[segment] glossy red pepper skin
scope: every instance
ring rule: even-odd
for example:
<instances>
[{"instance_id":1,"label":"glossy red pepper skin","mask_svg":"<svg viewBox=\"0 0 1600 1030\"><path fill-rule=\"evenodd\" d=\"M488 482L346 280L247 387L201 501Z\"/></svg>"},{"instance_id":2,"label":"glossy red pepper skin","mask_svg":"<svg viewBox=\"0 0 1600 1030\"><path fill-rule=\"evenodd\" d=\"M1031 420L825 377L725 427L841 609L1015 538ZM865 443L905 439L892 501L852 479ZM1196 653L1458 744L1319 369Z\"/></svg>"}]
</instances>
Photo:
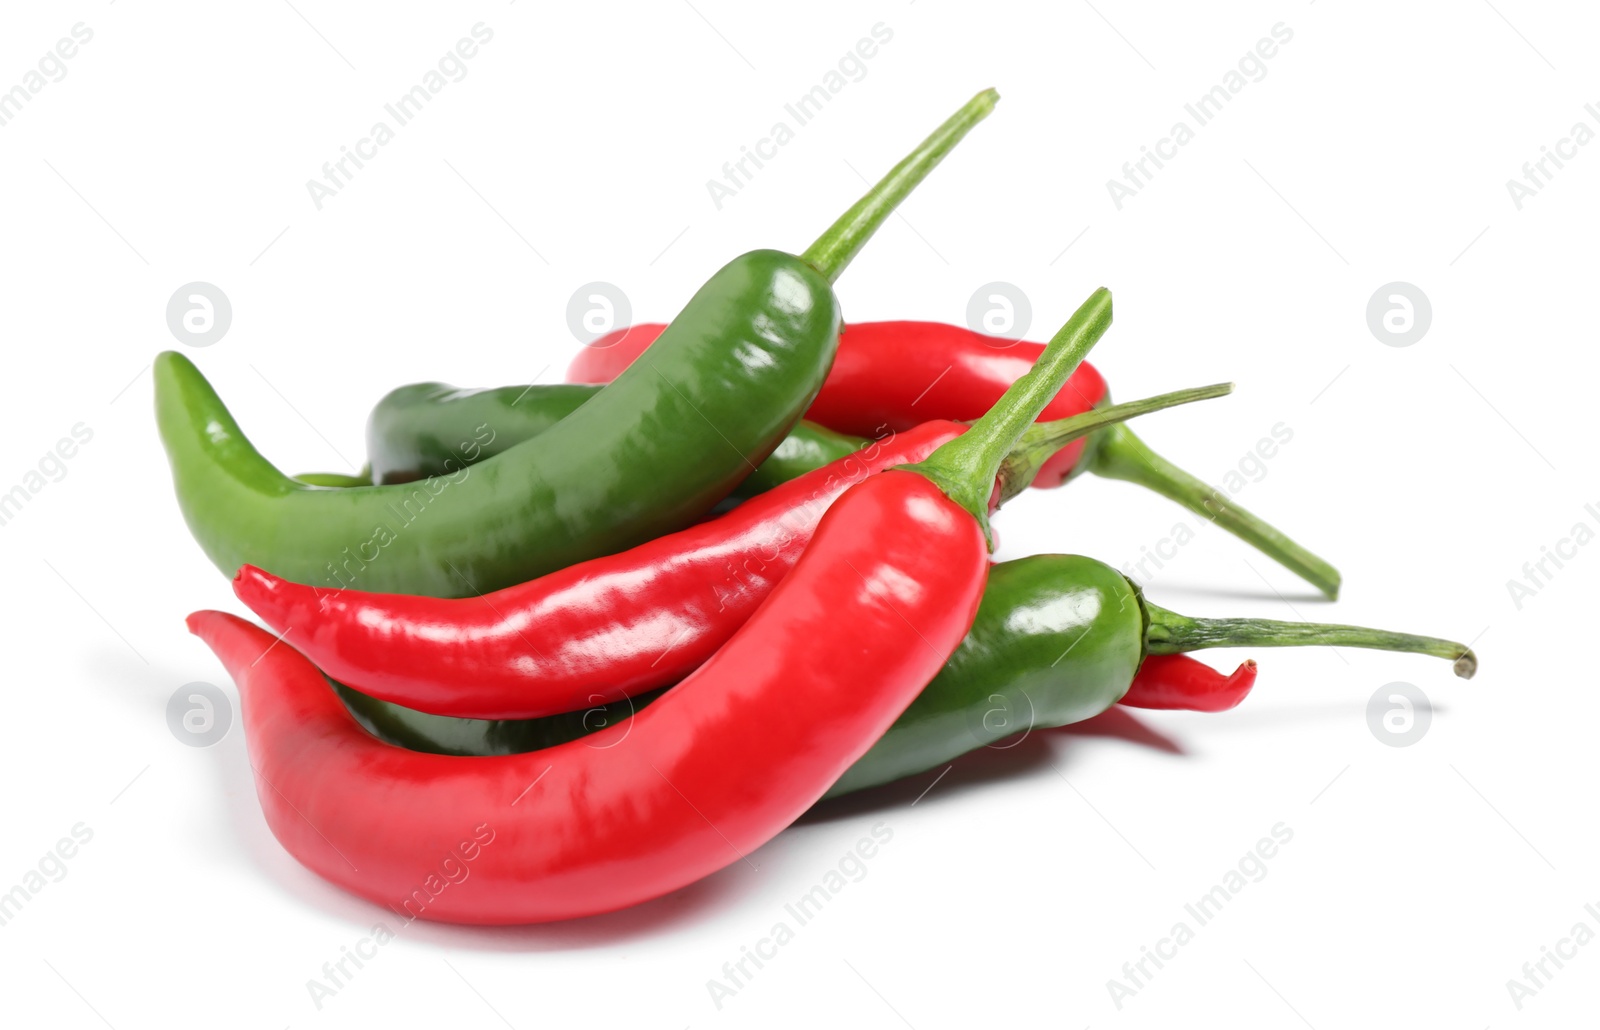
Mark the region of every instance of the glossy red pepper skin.
<instances>
[{"instance_id":1,"label":"glossy red pepper skin","mask_svg":"<svg viewBox=\"0 0 1600 1030\"><path fill-rule=\"evenodd\" d=\"M1043 353L1044 345L994 337L944 323L916 321L859 322L843 328L833 366L805 418L834 430L872 438L891 430L903 430L931 418L967 421L980 417ZM659 324L643 324L618 329L583 349L567 369L568 382L607 384L642 353L665 327ZM1105 380L1089 363L1082 363L1039 418L1049 421L1082 413L1108 400ZM1043 465L1032 485L1043 488L1059 486L1077 466L1087 441L1074 441Z\"/></svg>"},{"instance_id":2,"label":"glossy red pepper skin","mask_svg":"<svg viewBox=\"0 0 1600 1030\"><path fill-rule=\"evenodd\" d=\"M1357 627L1242 619L1195 619L1152 604L1131 581L1111 567L1081 556L1044 554L992 565L974 625L939 673L886 732L824 796L833 797L936 769L966 753L1039 728L1067 725L1097 716L1128 696L1131 705L1214 712L1237 705L1256 680L1254 662L1228 676L1191 660L1173 660L1173 647L1337 645L1426 654L1454 659L1458 674L1472 671L1477 660L1468 647L1448 641ZM336 691L361 724L382 740L421 751L462 755L501 754L536 749L575 739L632 716L651 701L653 694L548 719L491 721L440 717L385 703L338 684Z\"/></svg>"},{"instance_id":3,"label":"glossy red pepper skin","mask_svg":"<svg viewBox=\"0 0 1600 1030\"><path fill-rule=\"evenodd\" d=\"M265 631L222 612L191 615L190 628L212 646L240 686L243 724L263 810L276 837L300 862L341 887L401 914L458 923L505 924L549 921L611 911L666 894L749 855L806 810L896 719L959 644L975 617L989 563L979 522L921 475L892 470L851 488L825 515L802 559L734 638L698 670L634 718L581 740L522 755L465 758L414 753L381 743L359 728L312 662Z\"/></svg>"},{"instance_id":4,"label":"glossy red pepper skin","mask_svg":"<svg viewBox=\"0 0 1600 1030\"><path fill-rule=\"evenodd\" d=\"M1229 675L1183 654L1147 656L1120 704L1136 708L1209 712L1222 712L1237 706L1247 697L1256 682L1257 666L1254 660L1247 660Z\"/></svg>"},{"instance_id":5,"label":"glossy red pepper skin","mask_svg":"<svg viewBox=\"0 0 1600 1030\"><path fill-rule=\"evenodd\" d=\"M968 428L953 421L915 426L749 500L725 514L612 556L596 559L479 597L458 599L332 590L294 583L246 565L233 580L236 596L333 678L382 700L434 714L483 719L534 718L591 707L677 682L731 638L800 558L826 509L852 485L895 465L918 462Z\"/></svg>"},{"instance_id":6,"label":"glossy red pepper skin","mask_svg":"<svg viewBox=\"0 0 1600 1030\"><path fill-rule=\"evenodd\" d=\"M240 568L233 585L240 599L335 678L382 701L443 717L523 721L602 704L676 682L729 638L799 557L823 511L849 486L894 465L915 464L970 431L964 423L934 422L873 442L768 491L722 516L623 552L568 567L544 577L465 601L331 589L294 583L250 565ZM1139 414L1226 392L1224 383L1093 410L1058 422L1024 423L985 495L971 499L991 513L1030 482L1039 466L1065 444Z\"/></svg>"}]
</instances>

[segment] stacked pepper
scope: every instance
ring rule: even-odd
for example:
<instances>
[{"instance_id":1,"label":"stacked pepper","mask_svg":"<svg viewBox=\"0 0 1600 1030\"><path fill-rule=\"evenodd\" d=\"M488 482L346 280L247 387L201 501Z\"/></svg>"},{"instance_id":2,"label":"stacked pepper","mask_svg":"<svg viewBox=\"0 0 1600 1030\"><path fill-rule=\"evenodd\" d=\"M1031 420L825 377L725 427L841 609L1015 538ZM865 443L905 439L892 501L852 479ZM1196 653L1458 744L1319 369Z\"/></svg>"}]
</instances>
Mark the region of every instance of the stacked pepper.
<instances>
[{"instance_id":1,"label":"stacked pepper","mask_svg":"<svg viewBox=\"0 0 1600 1030\"><path fill-rule=\"evenodd\" d=\"M626 328L582 351L565 385L462 391L433 382L402 387L380 400L368 423L369 473L288 477L255 450L193 363L169 352L156 360L157 416L184 516L202 548L271 631L218 611L188 619L236 679L259 798L274 834L299 861L343 888L408 916L468 923L537 922L605 912L660 896L741 859L820 800L921 772L1024 729L1083 721L1117 704L1218 712L1241 702L1256 680L1253 661L1226 675L1185 655L1205 647L1331 644L1437 655L1471 676L1473 652L1451 641L1344 626L1183 617L1149 602L1128 578L1089 557L1049 553L991 566L989 515L1030 486L1057 486L1084 471L1136 481L1217 522L1334 597L1341 581L1332 566L1152 452L1124 425L1128 419L1229 392L1225 383L1113 406L1101 376L1082 359L1112 323L1111 294L1096 290L1045 346L1001 341L931 322L861 323L843 330L832 283L895 207L995 105L987 90L952 116L800 255L755 250L719 269L669 324ZM449 854L470 856L475 875L444 887L431 872Z\"/></svg>"}]
</instances>

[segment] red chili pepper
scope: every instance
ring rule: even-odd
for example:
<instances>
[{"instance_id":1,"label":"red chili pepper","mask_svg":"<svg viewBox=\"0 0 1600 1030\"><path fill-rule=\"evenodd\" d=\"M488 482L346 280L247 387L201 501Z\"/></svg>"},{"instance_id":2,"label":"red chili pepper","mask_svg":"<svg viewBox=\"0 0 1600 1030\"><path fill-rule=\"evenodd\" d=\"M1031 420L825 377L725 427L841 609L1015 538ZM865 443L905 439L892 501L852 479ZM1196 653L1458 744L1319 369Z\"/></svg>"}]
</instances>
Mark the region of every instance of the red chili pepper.
<instances>
[{"instance_id":1,"label":"red chili pepper","mask_svg":"<svg viewBox=\"0 0 1600 1030\"><path fill-rule=\"evenodd\" d=\"M837 431L870 437L905 429L933 417L962 421L978 418L1041 355L1044 345L995 337L940 322L888 321L851 324L842 331L834 364L806 418ZM616 330L582 349L566 371L569 383L607 383L636 359L664 329L664 325L646 323ZM1106 381L1089 363L1083 363L1040 417L1051 421L1089 411L1107 397ZM1059 486L1077 465L1085 444L1079 440L1067 446L1041 468L1032 485L1043 488Z\"/></svg>"},{"instance_id":2,"label":"red chili pepper","mask_svg":"<svg viewBox=\"0 0 1600 1030\"><path fill-rule=\"evenodd\" d=\"M452 757L410 752L383 744L359 728L313 663L268 633L223 612L191 615L190 628L215 649L242 689L242 717L262 805L274 834L299 861L342 887L384 905L424 918L473 923L539 922L610 911L666 894L746 856L803 813L889 727L958 646L974 619L987 575L986 505L1001 459L1111 320L1109 293L1098 291L1059 333L1037 369L1017 382L988 417L910 470L890 470L852 487L828 510L801 559L739 632L701 667L631 720L557 747L513 756Z\"/></svg>"},{"instance_id":3,"label":"red chili pepper","mask_svg":"<svg viewBox=\"0 0 1600 1030\"><path fill-rule=\"evenodd\" d=\"M1229 710L1243 701L1255 683L1258 669L1254 660L1247 660L1231 674L1225 674L1186 655L1175 654L1147 656L1129 689L1119 703L1133 708L1219 712Z\"/></svg>"},{"instance_id":4,"label":"red chili pepper","mask_svg":"<svg viewBox=\"0 0 1600 1030\"><path fill-rule=\"evenodd\" d=\"M327 589L294 583L246 564L233 582L238 598L331 676L374 697L433 714L488 719L541 717L613 701L675 682L704 661L740 627L801 555L825 509L852 484L896 465L918 462L969 428L961 423L941 421L914 427L764 493L718 517L618 554L594 560L476 598L454 599ZM1184 400L1217 394L1224 386L1165 395L1030 427L1006 459L989 498L990 511L1019 489L1061 445L1118 420Z\"/></svg>"},{"instance_id":5,"label":"red chili pepper","mask_svg":"<svg viewBox=\"0 0 1600 1030\"><path fill-rule=\"evenodd\" d=\"M988 566L984 536L976 521L919 474L889 471L846 493L825 516L806 555L743 629L695 673L628 722L555 748L512 756L460 758L410 752L381 743L358 726L312 662L265 631L221 612L197 612L189 624L218 654L240 687L244 725L263 810L276 837L299 861L337 885L401 913L454 922L493 924L539 922L612 911L668 893L749 855L805 811L886 730L959 644L976 612ZM468 862L464 842L483 842Z\"/></svg>"},{"instance_id":6,"label":"red chili pepper","mask_svg":"<svg viewBox=\"0 0 1600 1030\"><path fill-rule=\"evenodd\" d=\"M932 418L967 420L981 413L1038 354L1039 345L1002 339L940 323L905 321L854 324L842 332L834 363L806 417L836 431L872 437ZM1056 487L1081 471L1136 483L1180 504L1199 517L1235 535L1310 582L1332 600L1337 597L1342 578L1336 568L1255 515L1234 504L1229 495L1169 463L1124 426L1067 447L1040 468L1031 485L1043 488ZM580 352L568 369L569 382L607 383L647 349L663 327L651 324L618 329ZM1085 363L1045 412L1052 419L1083 411L1106 400L1106 384L1099 374Z\"/></svg>"},{"instance_id":7,"label":"red chili pepper","mask_svg":"<svg viewBox=\"0 0 1600 1030\"><path fill-rule=\"evenodd\" d=\"M435 714L477 718L532 718L585 708L672 683L708 659L743 624L799 559L826 509L851 485L895 465L920 461L967 427L954 422L937 422L918 427L754 497L725 514L622 552L474 598L450 599L320 588L287 581L248 564L234 578L235 594L330 676L376 698Z\"/></svg>"}]
</instances>

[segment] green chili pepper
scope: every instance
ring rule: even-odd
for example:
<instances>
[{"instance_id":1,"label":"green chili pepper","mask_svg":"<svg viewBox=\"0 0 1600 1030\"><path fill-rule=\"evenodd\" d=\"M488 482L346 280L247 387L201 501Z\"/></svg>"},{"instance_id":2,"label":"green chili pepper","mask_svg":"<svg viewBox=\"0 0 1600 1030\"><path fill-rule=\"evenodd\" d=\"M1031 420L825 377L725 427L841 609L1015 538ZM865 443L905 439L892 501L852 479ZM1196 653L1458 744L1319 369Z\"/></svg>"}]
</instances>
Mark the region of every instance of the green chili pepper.
<instances>
[{"instance_id":1,"label":"green chili pepper","mask_svg":"<svg viewBox=\"0 0 1600 1030\"><path fill-rule=\"evenodd\" d=\"M328 488L346 488L373 485L369 465L356 474L327 473L319 472L297 474L293 478L299 482L309 486Z\"/></svg>"},{"instance_id":2,"label":"green chili pepper","mask_svg":"<svg viewBox=\"0 0 1600 1030\"><path fill-rule=\"evenodd\" d=\"M328 681L364 729L383 741L416 751L461 756L512 754L552 747L599 730L641 709L665 692L665 688L592 708L543 718L511 720L478 720L435 715L381 701L332 680Z\"/></svg>"},{"instance_id":3,"label":"green chili pepper","mask_svg":"<svg viewBox=\"0 0 1600 1030\"><path fill-rule=\"evenodd\" d=\"M1069 725L1101 713L1123 698L1146 656L1176 654L1208 647L1334 645L1422 653L1454 660L1457 675L1471 676L1477 660L1468 647L1449 641L1354 627L1247 619L1197 619L1178 615L1144 600L1139 589L1114 568L1086 557L1051 553L993 565L973 628L942 670L876 744L844 774L826 796L837 796L933 769L965 753L1030 729ZM585 735L625 718L664 691L550 718L530 720L475 720L429 715L380 701L342 685L334 686L358 721L378 738L415 750L451 754L505 754L550 746Z\"/></svg>"},{"instance_id":4,"label":"green chili pepper","mask_svg":"<svg viewBox=\"0 0 1600 1030\"><path fill-rule=\"evenodd\" d=\"M404 483L449 473L501 453L552 428L599 392L589 385L546 384L486 389L460 389L441 383L417 383L396 388L381 398L368 417L366 436L373 483L384 484Z\"/></svg>"},{"instance_id":5,"label":"green chili pepper","mask_svg":"<svg viewBox=\"0 0 1600 1030\"><path fill-rule=\"evenodd\" d=\"M735 497L750 498L874 444L870 439L837 432L803 419L772 454L747 477L734 492Z\"/></svg>"},{"instance_id":6,"label":"green chili pepper","mask_svg":"<svg viewBox=\"0 0 1600 1030\"><path fill-rule=\"evenodd\" d=\"M295 481L258 454L194 364L175 351L160 355L154 365L157 417L184 517L209 558L229 576L248 563L305 584L442 596L467 596L522 582L586 559L615 552L690 524L716 505L779 444L819 390L837 346L841 315L830 284L900 202L993 106L998 95L987 90L962 107L799 256L763 249L732 260L703 285L642 360L534 440L450 475L403 485L326 489Z\"/></svg>"},{"instance_id":7,"label":"green chili pepper","mask_svg":"<svg viewBox=\"0 0 1600 1030\"><path fill-rule=\"evenodd\" d=\"M440 383L418 383L399 387L380 399L368 419L367 442L372 481L383 484L404 483L447 474L497 455L546 431L594 396L603 387L584 384L543 384L465 390ZM735 496L750 497L867 446L871 440L832 431L802 419L766 460L735 489ZM324 485L359 485L335 483L333 474L312 474Z\"/></svg>"}]
</instances>

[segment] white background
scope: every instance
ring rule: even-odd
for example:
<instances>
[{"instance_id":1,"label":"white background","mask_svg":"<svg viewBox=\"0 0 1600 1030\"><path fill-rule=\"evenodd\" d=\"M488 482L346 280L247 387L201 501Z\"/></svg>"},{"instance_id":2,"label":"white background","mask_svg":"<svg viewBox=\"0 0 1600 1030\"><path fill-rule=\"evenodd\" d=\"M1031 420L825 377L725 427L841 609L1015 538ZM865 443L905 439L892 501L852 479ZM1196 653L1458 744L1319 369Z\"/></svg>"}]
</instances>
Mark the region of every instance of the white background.
<instances>
[{"instance_id":1,"label":"white background","mask_svg":"<svg viewBox=\"0 0 1600 1030\"><path fill-rule=\"evenodd\" d=\"M1554 2L1134 4L661 2L618 11L577 4L100 3L7 5L0 34L0 89L17 83L80 20L95 36L0 134L5 391L0 490L11 488L79 421L94 437L0 534L9 659L0 890L9 889L77 822L94 837L0 934L0 996L8 1025L110 1026L915 1026L1573 1026L1600 998L1600 943L1585 947L1518 1011L1505 983L1600 907L1593 748L1600 711L1591 652L1600 547L1587 546L1519 609L1506 584L1595 513L1593 297L1600 146L1587 146L1518 210L1504 185L1600 102L1596 13ZM197 607L241 608L182 526L150 412L150 359L175 343L163 312L177 286L203 279L232 298L233 327L210 349L187 348L264 451L288 471L358 466L365 410L392 385L428 378L474 386L559 378L577 347L564 315L571 292L594 279L619 284L640 320L664 320L723 261L754 246L802 247L884 169L976 90L993 84L1005 99L839 281L848 319L963 319L974 289L999 279L1026 291L1041 340L1098 284L1114 289L1117 323L1093 356L1122 398L1233 378L1233 398L1145 420L1140 432L1171 459L1217 482L1279 421L1295 436L1238 498L1341 566L1347 589L1336 607L1220 531L1206 529L1147 584L1153 600L1190 614L1335 619L1474 640L1483 672L1465 684L1441 660L1353 651L1262 651L1258 694L1229 715L1135 713L972 757L917 801L932 776L830 808L712 879L632 912L562 925L495 931L413 925L318 1010L306 985L383 914L320 883L279 849L258 813L238 725L212 749L185 747L167 730L166 699L190 680L233 685L181 620ZM1005 554L1081 550L1121 566L1192 518L1130 485L1088 480L1023 497L1000 518ZM895 833L867 870L719 1011L706 987L879 820ZM1295 835L1254 882L1119 1011L1106 987L1278 822ZM481 20L494 40L320 212L305 188ZM1294 36L1230 105L1119 211L1105 187L1281 21ZM880 21L893 40L720 211L705 188ZM1414 683L1434 700L1432 729L1413 747L1387 747L1367 727L1367 700L1391 681ZM1390 281L1414 282L1432 300L1432 328L1412 347L1384 346L1366 326L1367 299Z\"/></svg>"}]
</instances>

